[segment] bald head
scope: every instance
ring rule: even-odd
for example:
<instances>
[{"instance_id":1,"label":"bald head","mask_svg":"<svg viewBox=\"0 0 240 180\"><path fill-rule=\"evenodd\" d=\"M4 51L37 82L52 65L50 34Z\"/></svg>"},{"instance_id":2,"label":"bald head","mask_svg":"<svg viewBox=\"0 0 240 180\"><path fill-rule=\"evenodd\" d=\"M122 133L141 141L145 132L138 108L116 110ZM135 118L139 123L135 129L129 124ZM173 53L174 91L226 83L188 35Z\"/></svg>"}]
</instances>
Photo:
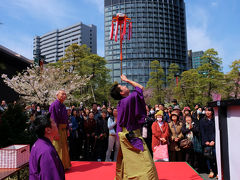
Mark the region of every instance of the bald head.
<instances>
[{"instance_id":1,"label":"bald head","mask_svg":"<svg viewBox=\"0 0 240 180\"><path fill-rule=\"evenodd\" d=\"M58 100L62 103L66 100L67 96L66 97L66 92L63 90L59 90L56 94Z\"/></svg>"}]
</instances>

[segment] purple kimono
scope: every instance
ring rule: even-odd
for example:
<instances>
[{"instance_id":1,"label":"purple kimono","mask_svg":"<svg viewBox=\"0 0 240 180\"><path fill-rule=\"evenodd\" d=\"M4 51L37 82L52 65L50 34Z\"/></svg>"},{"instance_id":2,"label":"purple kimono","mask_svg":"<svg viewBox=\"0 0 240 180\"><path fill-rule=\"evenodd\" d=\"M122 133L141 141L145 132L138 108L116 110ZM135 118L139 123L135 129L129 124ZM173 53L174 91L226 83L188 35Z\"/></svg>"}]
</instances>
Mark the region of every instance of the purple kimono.
<instances>
[{"instance_id":1,"label":"purple kimono","mask_svg":"<svg viewBox=\"0 0 240 180\"><path fill-rule=\"evenodd\" d=\"M133 130L140 129L145 121L146 113L146 105L144 100L143 91L139 87L135 87L135 90L127 97L119 101L117 108L118 113L117 120L117 132L121 132L122 131L122 127L124 127L129 131ZM135 139L132 139L131 143L134 147L143 151L143 144L142 140L138 138L133 138Z\"/></svg>"},{"instance_id":2,"label":"purple kimono","mask_svg":"<svg viewBox=\"0 0 240 180\"><path fill-rule=\"evenodd\" d=\"M65 180L65 175L64 168L60 159L54 147L51 142L48 138L42 137L44 138L39 138L32 147L29 162L29 180Z\"/></svg>"},{"instance_id":3,"label":"purple kimono","mask_svg":"<svg viewBox=\"0 0 240 180\"><path fill-rule=\"evenodd\" d=\"M66 106L57 99L58 100L56 100L51 104L49 108L49 112L51 113L51 117L56 123L58 127L59 125L60 124L67 124L67 129L69 129L68 120L68 116L66 108Z\"/></svg>"}]
</instances>

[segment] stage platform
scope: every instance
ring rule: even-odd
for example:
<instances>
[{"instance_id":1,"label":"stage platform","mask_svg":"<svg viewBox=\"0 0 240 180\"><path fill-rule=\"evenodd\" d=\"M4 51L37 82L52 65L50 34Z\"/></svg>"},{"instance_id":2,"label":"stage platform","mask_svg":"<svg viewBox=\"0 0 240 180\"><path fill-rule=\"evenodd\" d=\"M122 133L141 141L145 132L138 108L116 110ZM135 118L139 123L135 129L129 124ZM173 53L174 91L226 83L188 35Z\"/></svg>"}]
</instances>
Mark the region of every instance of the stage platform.
<instances>
[{"instance_id":1,"label":"stage platform","mask_svg":"<svg viewBox=\"0 0 240 180\"><path fill-rule=\"evenodd\" d=\"M70 170L66 172L66 180L73 180L77 179L86 180L114 180L115 176L115 171L116 163L114 162L97 162L77 161L72 161L72 166ZM198 173L193 170L187 163L183 162L156 162L155 164L158 172L159 180L203 180L198 174Z\"/></svg>"}]
</instances>

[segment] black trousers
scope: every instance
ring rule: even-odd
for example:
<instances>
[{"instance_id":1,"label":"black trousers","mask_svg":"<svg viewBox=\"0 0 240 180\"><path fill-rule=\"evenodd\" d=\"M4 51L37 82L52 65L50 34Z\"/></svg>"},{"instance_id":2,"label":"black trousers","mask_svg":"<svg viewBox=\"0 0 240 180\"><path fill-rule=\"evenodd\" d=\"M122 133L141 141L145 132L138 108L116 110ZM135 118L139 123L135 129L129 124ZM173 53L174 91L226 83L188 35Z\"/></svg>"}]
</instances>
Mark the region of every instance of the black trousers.
<instances>
[{"instance_id":1,"label":"black trousers","mask_svg":"<svg viewBox=\"0 0 240 180\"><path fill-rule=\"evenodd\" d=\"M182 162L183 160L183 152L181 151L170 151L169 154L169 158L171 162Z\"/></svg>"}]
</instances>

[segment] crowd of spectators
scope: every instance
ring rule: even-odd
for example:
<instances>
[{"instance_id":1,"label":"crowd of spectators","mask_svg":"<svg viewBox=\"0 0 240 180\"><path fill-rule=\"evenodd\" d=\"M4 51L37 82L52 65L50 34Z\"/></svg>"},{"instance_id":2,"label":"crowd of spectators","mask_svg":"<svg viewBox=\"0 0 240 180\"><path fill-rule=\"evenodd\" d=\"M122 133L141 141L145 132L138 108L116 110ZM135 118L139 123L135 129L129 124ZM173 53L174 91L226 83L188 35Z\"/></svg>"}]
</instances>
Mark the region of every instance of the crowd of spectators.
<instances>
[{"instance_id":1,"label":"crowd of spectators","mask_svg":"<svg viewBox=\"0 0 240 180\"><path fill-rule=\"evenodd\" d=\"M188 106L181 109L176 100L174 100L171 105L157 104L154 107L146 106L147 115L144 123L142 127L142 135L155 161L187 161L197 172L208 172L210 177L217 175L217 171L215 149L215 133L214 112L211 107L203 107L198 104L197 103L192 111ZM116 131L117 117L117 111L116 107L106 107L106 105L100 105L94 102L91 107L85 107L81 102L79 107L72 106L67 108L69 119L70 135L68 138L70 156L71 160L100 161L116 161L119 145ZM34 121L36 116L45 114L49 111L34 103L33 102L31 105L26 107L25 109L29 116L29 122ZM164 145L167 149L168 158L162 158L158 159L154 158L154 153L159 145ZM4 99L1 103L0 110L2 112L6 111L8 107Z\"/></svg>"}]
</instances>

